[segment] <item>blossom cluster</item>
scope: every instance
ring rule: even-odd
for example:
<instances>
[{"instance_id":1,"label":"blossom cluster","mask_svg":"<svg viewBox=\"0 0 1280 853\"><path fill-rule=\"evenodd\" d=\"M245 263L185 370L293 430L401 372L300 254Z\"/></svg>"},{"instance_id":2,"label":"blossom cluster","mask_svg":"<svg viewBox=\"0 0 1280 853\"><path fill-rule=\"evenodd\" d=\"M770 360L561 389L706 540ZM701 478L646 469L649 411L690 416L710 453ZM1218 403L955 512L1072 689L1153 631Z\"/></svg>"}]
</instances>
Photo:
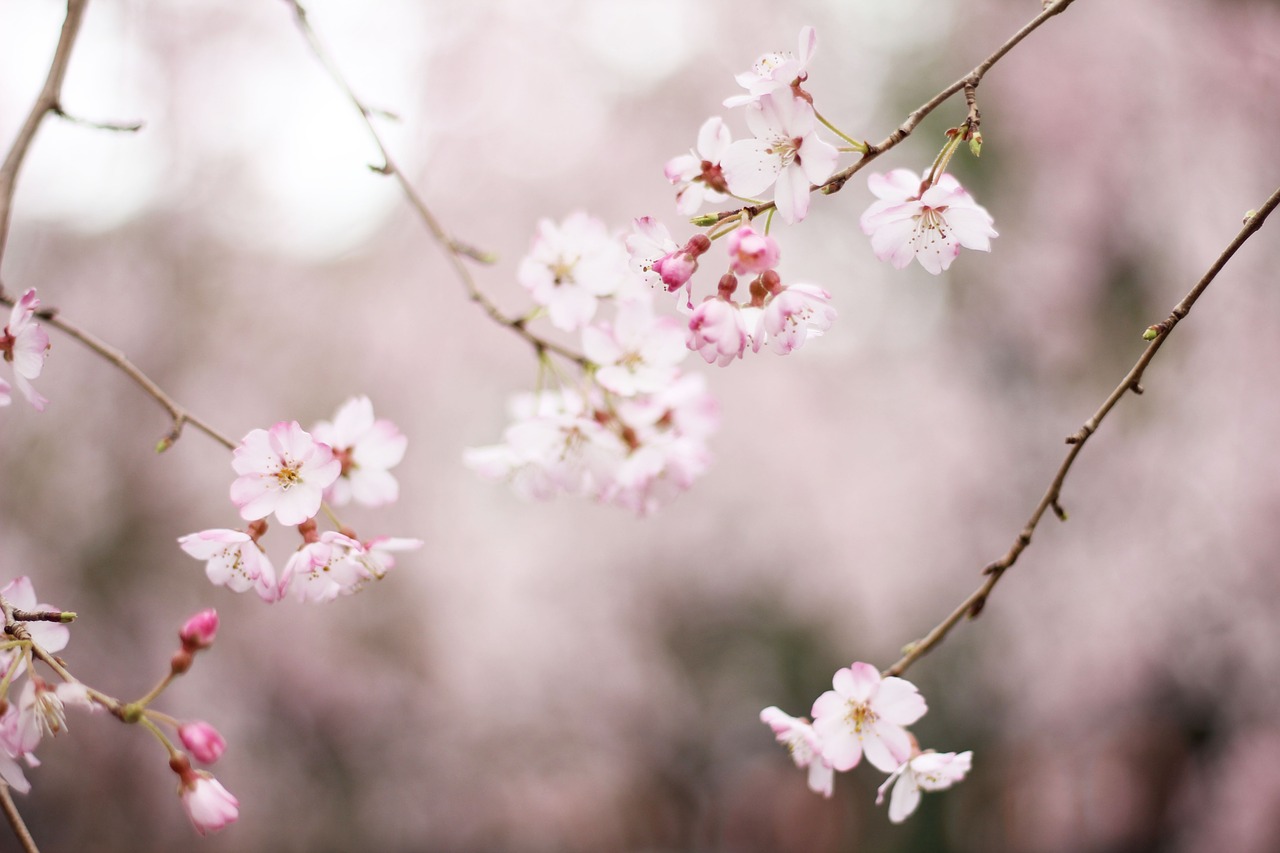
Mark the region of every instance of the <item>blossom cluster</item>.
<instances>
[{"instance_id":1,"label":"blossom cluster","mask_svg":"<svg viewBox=\"0 0 1280 853\"><path fill-rule=\"evenodd\" d=\"M519 264L518 279L554 326L580 335L585 367L579 381L516 396L509 402L512 421L499 444L467 449L463 461L484 477L506 481L524 498L545 499L561 494L583 495L642 514L652 512L686 490L711 462L705 442L718 426L718 409L701 376L681 373L680 364L689 353L680 319L656 314L652 292L629 268L623 241L600 221L580 212L559 223L543 220L528 256Z\"/></svg>"},{"instance_id":2,"label":"blossom cluster","mask_svg":"<svg viewBox=\"0 0 1280 853\"><path fill-rule=\"evenodd\" d=\"M922 792L943 790L962 780L971 767L972 753L938 753L931 750L921 751L914 737L905 727L917 722L927 712L926 702L912 683L897 677L884 677L869 663L856 662L835 672L832 689L819 696L812 708L813 721L788 715L774 706L761 711L761 720L770 726L779 742L787 746L797 767L807 769L809 789L828 797L832 796L835 771L847 771L858 765L864 756L871 765L889 775L878 791L877 804L881 803L892 785L888 813L891 822L902 822L918 807Z\"/></svg>"},{"instance_id":3,"label":"blossom cluster","mask_svg":"<svg viewBox=\"0 0 1280 853\"><path fill-rule=\"evenodd\" d=\"M265 602L277 602L291 592L299 601L327 601L356 592L370 582L381 579L395 564L395 552L419 548L423 543L417 539L381 536L361 541L350 528L320 531L315 519L323 504L342 506L352 502L372 507L384 506L398 499L398 483L389 471L402 460L408 440L390 421L375 418L371 402L364 396L346 401L332 421L319 421L309 433L295 421L250 431L233 453L232 467L239 476L232 482L229 496L248 526L244 529L211 528L180 537L179 544L186 553L205 562L208 580L240 593L253 589ZM261 542L268 529L267 518L273 516L282 525L297 527L302 539L278 575Z\"/></svg>"},{"instance_id":4,"label":"blossom cluster","mask_svg":"<svg viewBox=\"0 0 1280 853\"><path fill-rule=\"evenodd\" d=\"M33 768L40 764L34 753L43 737L55 735L66 728L65 706L70 705L92 710L94 706L84 686L78 682L65 682L54 687L32 670L29 649L20 643L6 643L0 650L0 734L0 778L14 790L27 794L31 787L18 760ZM55 622L36 621L24 624L30 640L52 654L65 648L70 638L68 626ZM25 575L12 581L0 590L0 595L15 609L31 612L57 610L50 605L39 603L31 581ZM20 690L15 688L18 679L26 675Z\"/></svg>"},{"instance_id":5,"label":"blossom cluster","mask_svg":"<svg viewBox=\"0 0 1280 853\"><path fill-rule=\"evenodd\" d=\"M66 624L42 619L21 622L22 630L0 646L0 782L23 794L32 789L22 767L35 768L41 763L34 753L43 739L67 730L66 707L77 707L92 713L108 706L123 723L146 721L148 730L160 740L168 752L170 766L180 777L179 798L199 834L219 829L238 818L238 801L209 772L193 770L188 756L170 743L156 724L171 726L192 757L203 764L213 764L226 749L226 741L212 725L203 721L181 721L146 707L174 678L190 669L195 654L212 646L219 625L216 611L205 610L190 617L179 632L181 646L170 662L170 674L142 700L127 705L86 686L62 668L57 671L62 680L55 687L35 672L36 652L50 656L65 649L71 636ZM31 582L26 576L17 578L0 589L0 596L14 612L62 614L55 606L39 603Z\"/></svg>"}]
</instances>

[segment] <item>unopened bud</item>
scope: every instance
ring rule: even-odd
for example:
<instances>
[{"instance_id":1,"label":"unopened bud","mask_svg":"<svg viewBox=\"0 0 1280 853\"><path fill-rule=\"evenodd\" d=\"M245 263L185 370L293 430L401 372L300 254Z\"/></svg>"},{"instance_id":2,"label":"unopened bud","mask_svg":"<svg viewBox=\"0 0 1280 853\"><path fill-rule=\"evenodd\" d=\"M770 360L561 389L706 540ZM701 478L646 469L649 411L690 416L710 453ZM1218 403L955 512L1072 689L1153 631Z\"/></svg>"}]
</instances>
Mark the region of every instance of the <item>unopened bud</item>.
<instances>
[{"instance_id":1,"label":"unopened bud","mask_svg":"<svg viewBox=\"0 0 1280 853\"><path fill-rule=\"evenodd\" d=\"M696 234L690 238L683 250L685 252L695 257L699 256L707 251L711 248L711 241L706 235L700 234Z\"/></svg>"},{"instance_id":2,"label":"unopened bud","mask_svg":"<svg viewBox=\"0 0 1280 853\"><path fill-rule=\"evenodd\" d=\"M1154 325L1147 328L1142 335L1143 340L1147 341L1151 341L1158 337L1160 332L1159 327Z\"/></svg>"},{"instance_id":3,"label":"unopened bud","mask_svg":"<svg viewBox=\"0 0 1280 853\"><path fill-rule=\"evenodd\" d=\"M974 157L980 157L981 149L983 141L982 134L978 131L974 131L969 140L969 150Z\"/></svg>"},{"instance_id":4,"label":"unopened bud","mask_svg":"<svg viewBox=\"0 0 1280 853\"><path fill-rule=\"evenodd\" d=\"M206 764L211 764L217 761L226 749L226 741L214 727L207 722L197 721L184 724L178 727L178 734L183 744L199 762Z\"/></svg>"},{"instance_id":5,"label":"unopened bud","mask_svg":"<svg viewBox=\"0 0 1280 853\"><path fill-rule=\"evenodd\" d=\"M209 608L193 615L186 622L180 632L180 638L186 651L195 651L210 647L215 639L219 624L219 620L215 609Z\"/></svg>"},{"instance_id":6,"label":"unopened bud","mask_svg":"<svg viewBox=\"0 0 1280 853\"><path fill-rule=\"evenodd\" d=\"M719 214L705 214L693 217L690 220L691 224L697 227L710 227L719 223L720 219Z\"/></svg>"},{"instance_id":7,"label":"unopened bud","mask_svg":"<svg viewBox=\"0 0 1280 853\"><path fill-rule=\"evenodd\" d=\"M1243 223L1246 224L1258 214L1257 210L1251 209L1245 213L1243 219Z\"/></svg>"}]
</instances>

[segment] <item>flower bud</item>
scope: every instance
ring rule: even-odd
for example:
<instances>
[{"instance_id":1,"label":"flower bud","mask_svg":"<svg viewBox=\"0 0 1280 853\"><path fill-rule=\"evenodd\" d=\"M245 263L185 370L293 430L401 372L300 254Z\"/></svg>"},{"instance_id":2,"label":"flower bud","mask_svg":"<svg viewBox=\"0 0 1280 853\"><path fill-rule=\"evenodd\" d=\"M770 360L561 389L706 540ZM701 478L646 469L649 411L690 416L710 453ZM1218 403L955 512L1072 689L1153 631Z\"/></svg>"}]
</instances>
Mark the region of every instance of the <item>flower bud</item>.
<instances>
[{"instance_id":1,"label":"flower bud","mask_svg":"<svg viewBox=\"0 0 1280 853\"><path fill-rule=\"evenodd\" d=\"M178 729L178 735L184 745L199 762L206 764L211 764L217 761L226 749L226 741L215 728L205 721L196 721L182 724Z\"/></svg>"},{"instance_id":2,"label":"flower bud","mask_svg":"<svg viewBox=\"0 0 1280 853\"><path fill-rule=\"evenodd\" d=\"M180 636L185 650L193 652L210 647L215 639L219 623L218 617L215 609L210 608L193 615L186 622L180 632Z\"/></svg>"}]
</instances>

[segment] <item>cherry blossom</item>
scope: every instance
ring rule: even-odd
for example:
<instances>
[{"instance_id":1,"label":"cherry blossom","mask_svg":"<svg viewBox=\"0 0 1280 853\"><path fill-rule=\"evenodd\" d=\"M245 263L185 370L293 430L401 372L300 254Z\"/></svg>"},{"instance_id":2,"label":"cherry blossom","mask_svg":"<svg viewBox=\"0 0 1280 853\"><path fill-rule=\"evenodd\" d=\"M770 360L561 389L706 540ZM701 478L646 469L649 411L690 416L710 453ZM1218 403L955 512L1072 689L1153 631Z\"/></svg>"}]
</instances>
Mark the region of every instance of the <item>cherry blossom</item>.
<instances>
[{"instance_id":1,"label":"cherry blossom","mask_svg":"<svg viewBox=\"0 0 1280 853\"><path fill-rule=\"evenodd\" d=\"M242 519L253 521L274 514L282 525L297 525L315 516L321 505L325 491L341 474L342 464L327 445L316 442L297 422L280 422L269 430L257 429L250 431L233 453L233 469L241 476L231 484L230 499L239 508Z\"/></svg>"},{"instance_id":2,"label":"cherry blossom","mask_svg":"<svg viewBox=\"0 0 1280 853\"><path fill-rule=\"evenodd\" d=\"M821 695L812 706L814 728L822 742L822 755L837 770L844 771L856 766L864 754L872 765L885 772L893 772L911 756L911 739L904 727L917 721L927 710L925 702L912 683L897 677L882 678L877 670L869 663L855 662L850 667L838 670L833 679L833 689Z\"/></svg>"},{"instance_id":3,"label":"cherry blossom","mask_svg":"<svg viewBox=\"0 0 1280 853\"><path fill-rule=\"evenodd\" d=\"M732 271L737 274L761 274L776 267L780 258L780 246L770 235L757 233L751 226L745 225L733 231L728 237L727 248Z\"/></svg>"},{"instance_id":4,"label":"cherry blossom","mask_svg":"<svg viewBox=\"0 0 1280 853\"><path fill-rule=\"evenodd\" d=\"M822 288L809 284L795 284L781 288L767 300L764 307L762 324L770 348L779 354L786 354L802 346L807 339L820 336L830 328L836 316L836 311L829 303L831 295Z\"/></svg>"},{"instance_id":5,"label":"cherry blossom","mask_svg":"<svg viewBox=\"0 0 1280 853\"><path fill-rule=\"evenodd\" d=\"M276 575L271 562L253 535L239 530L223 529L210 529L186 535L178 539L181 549L192 557L206 561L206 576L215 585L225 586L235 592L256 591L261 598L269 603L276 601L279 596Z\"/></svg>"},{"instance_id":6,"label":"cherry blossom","mask_svg":"<svg viewBox=\"0 0 1280 853\"><path fill-rule=\"evenodd\" d=\"M696 148L688 154L675 157L668 161L664 169L665 176L673 184L677 185L677 212L684 216L691 216L699 210L703 203L717 204L727 199L728 191L720 164L721 160L732 141L731 132L720 117L712 117L702 124L698 134Z\"/></svg>"},{"instance_id":7,"label":"cherry blossom","mask_svg":"<svg viewBox=\"0 0 1280 853\"><path fill-rule=\"evenodd\" d=\"M885 174L871 174L867 185L878 198L863 214L860 221L863 231L870 236L873 250L878 260L887 261L898 269L904 269L915 257L928 272L936 275L946 270L959 254L962 247L990 252L990 239L997 236L991 215L973 199L950 174L944 174L927 187L919 176L907 169L898 169Z\"/></svg>"},{"instance_id":8,"label":"cherry blossom","mask_svg":"<svg viewBox=\"0 0 1280 853\"><path fill-rule=\"evenodd\" d=\"M936 791L943 790L962 780L971 768L972 752L968 751L958 754L927 751L913 756L898 767L879 788L876 801L877 805L883 802L886 790L892 785L888 815L891 822L900 823L913 813L919 804L922 791Z\"/></svg>"},{"instance_id":9,"label":"cherry blossom","mask_svg":"<svg viewBox=\"0 0 1280 853\"><path fill-rule=\"evenodd\" d=\"M363 543L364 551L357 558L372 579L380 580L396 565L395 552L420 549L424 544L422 539L402 537L379 536Z\"/></svg>"},{"instance_id":10,"label":"cherry blossom","mask_svg":"<svg viewBox=\"0 0 1280 853\"><path fill-rule=\"evenodd\" d=\"M226 741L218 731L209 723L202 721L182 723L177 729L179 737L183 744L199 762L206 764L215 763L226 750Z\"/></svg>"},{"instance_id":11,"label":"cherry blossom","mask_svg":"<svg viewBox=\"0 0 1280 853\"><path fill-rule=\"evenodd\" d=\"M743 356L751 337L747 329L745 319L737 303L717 296L709 296L696 307L690 319L686 339L687 348L697 352L708 364L715 363L722 367Z\"/></svg>"},{"instance_id":12,"label":"cherry blossom","mask_svg":"<svg viewBox=\"0 0 1280 853\"><path fill-rule=\"evenodd\" d=\"M761 711L761 721L769 725L773 731L778 742L786 746L798 768L808 768L808 785L811 790L828 798L832 796L834 784L834 769L822 756L822 745L813 727L806 719L791 717L776 707L772 706Z\"/></svg>"},{"instance_id":13,"label":"cherry blossom","mask_svg":"<svg viewBox=\"0 0 1280 853\"><path fill-rule=\"evenodd\" d=\"M682 325L678 319L668 316L655 316L650 302L638 301L621 305L613 322L587 327L583 332L583 350L587 358L597 365L596 380L603 388L628 398L640 393L653 393L670 384L677 374L677 365L687 356Z\"/></svg>"},{"instance_id":14,"label":"cherry blossom","mask_svg":"<svg viewBox=\"0 0 1280 853\"><path fill-rule=\"evenodd\" d=\"M341 406L332 421L319 421L310 432L316 441L329 445L341 465L341 473L325 493L325 499L337 506L345 505L354 499L357 503L374 507L394 502L399 495L398 483L388 471L402 460L408 440L390 420L375 419L372 404L367 396L351 398Z\"/></svg>"},{"instance_id":15,"label":"cherry blossom","mask_svg":"<svg viewBox=\"0 0 1280 853\"><path fill-rule=\"evenodd\" d=\"M736 141L730 145L722 161L722 167L730 191L736 196L753 197L776 184L774 199L778 212L789 225L805 219L809 204L810 184L821 184L835 172L839 154L835 147L818 137L816 131L817 121L812 105L785 92L761 96L758 102L748 106L745 119L755 138Z\"/></svg>"},{"instance_id":16,"label":"cherry blossom","mask_svg":"<svg viewBox=\"0 0 1280 853\"><path fill-rule=\"evenodd\" d=\"M370 577L359 558L365 550L361 543L341 533L326 530L316 541L305 544L291 556L281 574L280 593L281 598L292 588L297 600L313 602L331 601L342 595L348 595L358 590Z\"/></svg>"},{"instance_id":17,"label":"cherry blossom","mask_svg":"<svg viewBox=\"0 0 1280 853\"><path fill-rule=\"evenodd\" d=\"M612 479L614 471L627 453L625 442L595 418L595 411L581 396L571 391L549 392L533 395L517 395L512 405L513 422L504 432L504 443L494 446L468 449L464 455L465 464L486 478L506 480L523 498L548 499L562 492L572 494L595 494Z\"/></svg>"},{"instance_id":18,"label":"cherry blossom","mask_svg":"<svg viewBox=\"0 0 1280 853\"><path fill-rule=\"evenodd\" d=\"M626 238L625 243L628 252L630 267L644 283L673 292L689 285L690 279L698 267L698 258L711 248L711 242L705 235L696 234L682 247L676 244L666 227L651 217L646 216L635 219L633 223L633 233Z\"/></svg>"},{"instance_id":19,"label":"cherry blossom","mask_svg":"<svg viewBox=\"0 0 1280 853\"><path fill-rule=\"evenodd\" d=\"M182 804L197 832L202 835L219 830L238 819L238 800L231 794L211 775L202 771L195 771L188 766L180 772L181 780L179 791Z\"/></svg>"},{"instance_id":20,"label":"cherry blossom","mask_svg":"<svg viewBox=\"0 0 1280 853\"><path fill-rule=\"evenodd\" d=\"M50 345L48 335L32 317L41 304L34 289L29 289L13 304L8 324L0 335L0 355L13 366L14 381L19 390L37 411L43 411L48 401L36 391L30 382L40 375ZM10 385L0 379L0 406L11 404Z\"/></svg>"},{"instance_id":21,"label":"cherry blossom","mask_svg":"<svg viewBox=\"0 0 1280 853\"><path fill-rule=\"evenodd\" d=\"M791 88L807 79L807 67L816 50L816 32L812 26L805 26L800 30L798 52L794 55L787 52L773 52L762 54L756 61L750 71L742 72L735 75L737 83L747 90L746 94L732 96L724 101L724 107L733 107L757 102L761 97Z\"/></svg>"},{"instance_id":22,"label":"cherry blossom","mask_svg":"<svg viewBox=\"0 0 1280 853\"><path fill-rule=\"evenodd\" d=\"M625 258L621 245L600 221L582 212L572 213L561 225L546 219L541 221L529 255L522 260L517 272L517 279L537 304L546 308L552 324L565 331L575 331L591 321L596 312L599 298L616 293L624 284L626 276Z\"/></svg>"}]
</instances>

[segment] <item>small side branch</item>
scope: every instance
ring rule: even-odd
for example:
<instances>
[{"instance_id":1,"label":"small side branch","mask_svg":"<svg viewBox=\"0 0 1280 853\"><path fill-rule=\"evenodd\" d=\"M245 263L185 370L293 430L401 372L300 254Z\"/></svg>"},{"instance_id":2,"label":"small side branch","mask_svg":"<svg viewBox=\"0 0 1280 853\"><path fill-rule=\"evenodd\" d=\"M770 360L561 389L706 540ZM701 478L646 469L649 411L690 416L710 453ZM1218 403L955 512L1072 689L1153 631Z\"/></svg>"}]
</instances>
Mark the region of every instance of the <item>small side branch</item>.
<instances>
[{"instance_id":1,"label":"small side branch","mask_svg":"<svg viewBox=\"0 0 1280 853\"><path fill-rule=\"evenodd\" d=\"M172 429L158 442L157 449L162 451L167 449L180 438L183 428L189 424L230 450L235 450L237 443L182 406L127 358L124 354L81 327L64 318L56 308L45 308L36 312L36 316L42 321L72 337L116 367L136 383L165 409L172 421ZM0 305L13 306L14 300L4 292L0 284Z\"/></svg>"},{"instance_id":2,"label":"small side branch","mask_svg":"<svg viewBox=\"0 0 1280 853\"><path fill-rule=\"evenodd\" d=\"M507 327L529 343L538 353L551 352L586 369L590 362L582 355L528 331L524 319L507 317L479 287L466 263L466 259L487 263L493 262L490 255L455 239L449 234L393 159L373 120L373 116L386 113L368 105L358 97L310 24L307 13L300 0L284 0L292 9L296 23L312 52L360 115L361 119L378 149L384 162L372 169L395 179L406 199L430 234L445 251L449 262L472 300L497 324Z\"/></svg>"},{"instance_id":3,"label":"small side branch","mask_svg":"<svg viewBox=\"0 0 1280 853\"><path fill-rule=\"evenodd\" d=\"M917 660L942 642L954 627L964 618L975 618L981 613L991 592L1007 570L1011 568L1031 542L1034 533L1046 512L1051 510L1065 521L1066 514L1060 503L1061 490L1068 474L1088 439L1095 434L1106 416L1127 393L1142 394L1141 380L1146 369L1176 324L1188 315L1193 305L1243 244L1260 228L1267 217L1280 203L1280 189L1276 189L1261 208L1246 218L1244 226L1188 294L1174 307L1166 320L1150 328L1145 336L1150 342L1131 369L1083 426L1066 439L1069 449L1045 493L1036 506L1025 526L1007 552L983 570L985 577L981 585L943 620L922 638L907 647L901 659L883 672L885 676L900 675Z\"/></svg>"},{"instance_id":4,"label":"small side branch","mask_svg":"<svg viewBox=\"0 0 1280 853\"><path fill-rule=\"evenodd\" d=\"M68 0L66 15L52 62L44 84L0 167L0 259L3 258L10 226L12 206L18 174L38 129L46 115L61 112L60 101L62 87L72 50L79 31L87 0Z\"/></svg>"},{"instance_id":5,"label":"small side branch","mask_svg":"<svg viewBox=\"0 0 1280 853\"><path fill-rule=\"evenodd\" d=\"M0 808L3 812L7 821L21 844L24 853L39 853L38 847L26 826L13 799L8 785L0 779Z\"/></svg>"}]
</instances>

